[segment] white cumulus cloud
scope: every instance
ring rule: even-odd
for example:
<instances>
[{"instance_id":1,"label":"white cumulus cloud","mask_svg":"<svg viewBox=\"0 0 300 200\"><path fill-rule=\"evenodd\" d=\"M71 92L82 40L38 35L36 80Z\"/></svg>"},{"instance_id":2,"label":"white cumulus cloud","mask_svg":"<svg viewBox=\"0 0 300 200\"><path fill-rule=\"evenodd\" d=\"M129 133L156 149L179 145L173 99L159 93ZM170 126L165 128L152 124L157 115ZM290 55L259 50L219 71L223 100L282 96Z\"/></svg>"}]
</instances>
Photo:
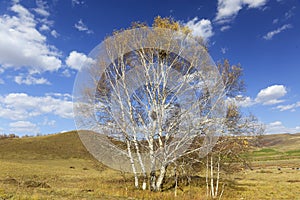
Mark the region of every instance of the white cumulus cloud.
<instances>
[{"instance_id":1,"label":"white cumulus cloud","mask_svg":"<svg viewBox=\"0 0 300 200\"><path fill-rule=\"evenodd\" d=\"M261 90L257 95L256 99L255 100L256 102L261 103L264 105L268 105L277 104L282 102L285 100L279 99L286 95L287 91L285 86L281 85L273 85Z\"/></svg>"},{"instance_id":2,"label":"white cumulus cloud","mask_svg":"<svg viewBox=\"0 0 300 200\"><path fill-rule=\"evenodd\" d=\"M196 17L186 23L184 24L192 30L192 34L195 36L205 38L203 39L207 41L214 33L213 32L213 30L212 25L210 20L206 19L203 19L199 20L198 17Z\"/></svg>"},{"instance_id":3,"label":"white cumulus cloud","mask_svg":"<svg viewBox=\"0 0 300 200\"><path fill-rule=\"evenodd\" d=\"M11 67L16 69L21 68L25 68L31 73L40 73L46 71L54 71L58 70L61 66L60 53L55 47L48 44L47 39L45 35L41 34L37 28L38 23L33 14L27 9L18 3L14 3L10 9L16 15L4 15L0 16L0 65L5 68Z\"/></svg>"},{"instance_id":4,"label":"white cumulus cloud","mask_svg":"<svg viewBox=\"0 0 300 200\"><path fill-rule=\"evenodd\" d=\"M11 93L4 96L0 96L0 118L8 119L13 120L27 120L30 118L46 114L50 114L58 116L64 118L73 118L73 105L72 101L69 96L64 95L60 96L56 94L56 95L47 94L44 96L31 96L25 93Z\"/></svg>"},{"instance_id":5,"label":"white cumulus cloud","mask_svg":"<svg viewBox=\"0 0 300 200\"><path fill-rule=\"evenodd\" d=\"M87 57L85 54L77 52L78 51L72 51L66 59L66 64L71 68L79 71L83 66L84 64L89 65L90 65L96 62L91 58Z\"/></svg>"},{"instance_id":6,"label":"white cumulus cloud","mask_svg":"<svg viewBox=\"0 0 300 200\"><path fill-rule=\"evenodd\" d=\"M267 3L267 0L218 0L218 4L217 13L215 20L219 22L220 23L228 22L232 20L237 15L239 11L245 7L252 8L259 8L263 6Z\"/></svg>"},{"instance_id":7,"label":"white cumulus cloud","mask_svg":"<svg viewBox=\"0 0 300 200\"><path fill-rule=\"evenodd\" d=\"M280 98L284 97L287 93L287 90L285 86L281 85L273 85L266 88L260 90L255 99L251 98L252 97L238 95L237 97L233 98L228 98L227 101L230 102L234 102L239 106L244 107L248 107L259 104L266 105L272 105L280 103L285 101L284 100ZM280 109L286 109L286 108L282 106L278 106L275 108ZM292 106L293 108L297 106L299 104L293 104ZM289 106L291 105L286 105Z\"/></svg>"}]
</instances>

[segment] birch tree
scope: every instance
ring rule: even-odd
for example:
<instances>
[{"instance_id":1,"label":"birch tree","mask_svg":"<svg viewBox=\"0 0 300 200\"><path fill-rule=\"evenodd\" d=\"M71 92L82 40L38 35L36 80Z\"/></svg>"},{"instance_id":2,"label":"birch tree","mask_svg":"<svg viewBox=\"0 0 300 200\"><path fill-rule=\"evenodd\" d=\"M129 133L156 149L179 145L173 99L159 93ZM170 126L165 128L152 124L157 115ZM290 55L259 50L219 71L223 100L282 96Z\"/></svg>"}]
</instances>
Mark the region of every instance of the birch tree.
<instances>
[{"instance_id":1,"label":"birch tree","mask_svg":"<svg viewBox=\"0 0 300 200\"><path fill-rule=\"evenodd\" d=\"M248 164L248 161L240 155L246 152L255 145L257 139L264 131L264 126L252 115L244 115L239 108L239 104L243 99L242 95L245 90L244 80L241 78L242 74L242 68L238 65L230 65L228 60L224 60L224 62L218 64L218 69L222 77L224 88L224 92L227 98L225 119L222 134L212 150L206 155L206 173L207 195L214 199L217 198L221 199L222 195L223 195L225 183L222 183L222 188L220 188L221 171L228 173L235 172L236 170L232 164L243 163L247 168Z\"/></svg>"},{"instance_id":2,"label":"birch tree","mask_svg":"<svg viewBox=\"0 0 300 200\"><path fill-rule=\"evenodd\" d=\"M74 86L74 106L75 120L80 137L83 143L92 155L101 162L112 168L134 173L135 187L139 189L142 182L142 189L149 188L154 191L160 191L169 165L175 162L179 157L198 151L203 158L216 143L219 133L223 126L226 112L224 99L225 95L223 81L216 66L210 57L203 42L175 23L168 23L163 20L159 20L154 23L161 25L152 27L144 26L115 33L113 36L107 38L92 51L89 56L95 61L86 63L77 76ZM202 145L196 148L188 148L198 136L204 137Z\"/></svg>"}]
</instances>

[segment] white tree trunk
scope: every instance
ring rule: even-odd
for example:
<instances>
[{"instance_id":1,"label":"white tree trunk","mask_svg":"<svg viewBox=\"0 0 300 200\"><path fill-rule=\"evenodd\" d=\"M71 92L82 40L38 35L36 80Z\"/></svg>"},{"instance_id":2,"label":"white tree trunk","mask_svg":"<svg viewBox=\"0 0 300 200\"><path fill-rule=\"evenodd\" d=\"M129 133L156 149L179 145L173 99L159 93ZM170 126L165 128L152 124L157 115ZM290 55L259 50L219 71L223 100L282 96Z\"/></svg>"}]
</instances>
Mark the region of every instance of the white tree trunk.
<instances>
[{"instance_id":1,"label":"white tree trunk","mask_svg":"<svg viewBox=\"0 0 300 200\"><path fill-rule=\"evenodd\" d=\"M178 179L177 169L175 166L174 171L175 184L174 193L175 198L177 195Z\"/></svg>"},{"instance_id":2,"label":"white tree trunk","mask_svg":"<svg viewBox=\"0 0 300 200\"><path fill-rule=\"evenodd\" d=\"M220 155L218 155L217 171L217 178L216 182L217 180L216 184L215 195L218 196L219 181L220 177Z\"/></svg>"},{"instance_id":3,"label":"white tree trunk","mask_svg":"<svg viewBox=\"0 0 300 200\"><path fill-rule=\"evenodd\" d=\"M220 155L218 155L218 159L216 163L214 163L213 155L210 155L210 161L207 155L206 172L206 177L207 193L207 197L212 196L210 197L214 199L218 197L218 195L219 195L219 199L221 199L221 197L224 191L224 184L220 195L218 193L219 193L219 189L220 173ZM217 171L215 173L214 165L218 166L217 167ZM214 181L214 176L216 173L216 181ZM209 180L210 178L210 183L208 182Z\"/></svg>"},{"instance_id":4,"label":"white tree trunk","mask_svg":"<svg viewBox=\"0 0 300 200\"><path fill-rule=\"evenodd\" d=\"M138 190L139 186L138 175L136 169L134 162L134 161L130 147L130 143L127 139L127 148L128 154L130 161L132 169L133 175L134 173L134 177L135 183L134 181L135 188L137 188Z\"/></svg>"},{"instance_id":5,"label":"white tree trunk","mask_svg":"<svg viewBox=\"0 0 300 200\"><path fill-rule=\"evenodd\" d=\"M150 159L150 190L152 191L156 191L156 167L154 151L153 141L153 137L150 136L149 141L149 147L150 151L149 149Z\"/></svg>"},{"instance_id":6,"label":"white tree trunk","mask_svg":"<svg viewBox=\"0 0 300 200\"><path fill-rule=\"evenodd\" d=\"M211 185L210 183L211 191L211 195L214 199L215 196L214 185L214 178L213 180L214 176L213 161L213 155L211 155L210 158L210 181Z\"/></svg>"},{"instance_id":7,"label":"white tree trunk","mask_svg":"<svg viewBox=\"0 0 300 200\"><path fill-rule=\"evenodd\" d=\"M143 179L142 189L145 190L146 190L147 182L147 176L144 164L139 150L138 143L135 137L134 142L136 151L138 158L139 163L142 171Z\"/></svg>"},{"instance_id":8,"label":"white tree trunk","mask_svg":"<svg viewBox=\"0 0 300 200\"><path fill-rule=\"evenodd\" d=\"M209 179L209 157L207 154L206 159L206 195L208 198L210 193L209 190L209 181L208 183Z\"/></svg>"},{"instance_id":9,"label":"white tree trunk","mask_svg":"<svg viewBox=\"0 0 300 200\"><path fill-rule=\"evenodd\" d=\"M167 166L165 164L161 164L163 165L160 167L160 173L156 183L156 189L157 191L161 191L162 189L162 185L166 174L166 170Z\"/></svg>"}]
</instances>

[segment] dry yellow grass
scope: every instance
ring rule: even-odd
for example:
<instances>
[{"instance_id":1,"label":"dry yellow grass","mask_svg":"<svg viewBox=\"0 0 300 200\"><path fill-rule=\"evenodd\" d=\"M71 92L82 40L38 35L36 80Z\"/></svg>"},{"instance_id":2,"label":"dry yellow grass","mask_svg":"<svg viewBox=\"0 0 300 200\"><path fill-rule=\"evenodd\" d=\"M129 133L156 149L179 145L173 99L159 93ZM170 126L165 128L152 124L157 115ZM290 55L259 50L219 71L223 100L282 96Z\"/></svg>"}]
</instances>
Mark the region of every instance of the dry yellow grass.
<instances>
[{"instance_id":1,"label":"dry yellow grass","mask_svg":"<svg viewBox=\"0 0 300 200\"><path fill-rule=\"evenodd\" d=\"M75 132L55 135L31 138L3 140L0 141L0 199L155 199L159 200L168 199L174 199L174 189L156 193L134 189L131 175L112 170L102 165L90 157L83 147ZM300 166L300 159L296 158L287 160L282 160L267 159L269 153L275 152L272 150L262 150L263 157L256 156L257 161L253 162L254 170L247 170L231 175L221 175L226 179L226 183L223 199L300 199L300 170L292 169ZM206 199L205 195L206 191L204 177L198 177L198 179L193 179L190 186L180 185L182 190L178 190L178 195L176 199L185 200L193 199L196 200ZM277 148L268 146L269 149L274 148L277 152ZM270 158L275 155L271 154Z\"/></svg>"}]
</instances>

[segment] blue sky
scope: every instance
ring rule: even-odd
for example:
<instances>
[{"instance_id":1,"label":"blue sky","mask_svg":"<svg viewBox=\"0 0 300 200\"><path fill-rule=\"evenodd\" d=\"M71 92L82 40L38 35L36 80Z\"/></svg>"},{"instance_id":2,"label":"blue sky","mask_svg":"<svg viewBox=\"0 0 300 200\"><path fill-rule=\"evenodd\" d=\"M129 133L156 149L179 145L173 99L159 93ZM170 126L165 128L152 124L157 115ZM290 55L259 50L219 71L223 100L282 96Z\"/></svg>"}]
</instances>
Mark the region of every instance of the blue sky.
<instances>
[{"instance_id":1,"label":"blue sky","mask_svg":"<svg viewBox=\"0 0 300 200\"><path fill-rule=\"evenodd\" d=\"M244 70L244 77L247 88L243 101L239 103L245 112L250 112L257 116L260 121L266 124L266 133L300 132L300 20L300 0L208 0L204 1L160 0L145 1L135 0L122 1L114 0L105 1L87 0L1 0L0 5L0 133L15 133L19 135L33 135L38 133L45 134L75 129L72 110L72 97L73 83L77 73L84 61L89 60L87 56L89 52L114 30L129 27L132 21L139 21L151 24L155 16L170 16L191 28L194 35L201 36L208 42L210 54L216 63L227 57L233 65L240 63Z\"/></svg>"}]
</instances>

